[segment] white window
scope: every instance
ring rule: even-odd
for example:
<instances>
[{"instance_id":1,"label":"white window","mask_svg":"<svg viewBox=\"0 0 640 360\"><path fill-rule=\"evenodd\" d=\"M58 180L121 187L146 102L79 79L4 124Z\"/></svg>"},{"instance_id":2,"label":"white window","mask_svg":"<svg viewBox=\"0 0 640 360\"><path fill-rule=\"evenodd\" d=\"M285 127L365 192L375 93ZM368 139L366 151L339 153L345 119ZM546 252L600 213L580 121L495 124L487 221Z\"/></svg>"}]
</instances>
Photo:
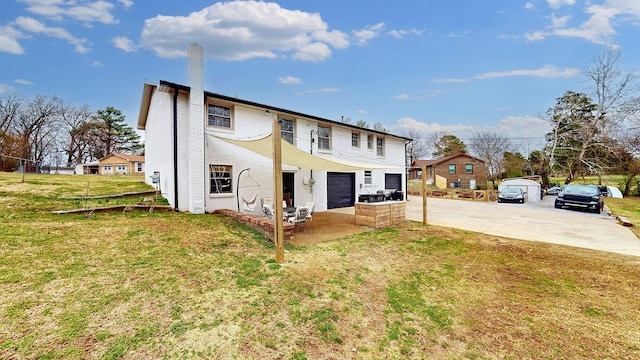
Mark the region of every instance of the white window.
<instances>
[{"instance_id":1,"label":"white window","mask_svg":"<svg viewBox=\"0 0 640 360\"><path fill-rule=\"evenodd\" d=\"M373 150L373 135L367 135L367 147L369 150Z\"/></svg>"},{"instance_id":2,"label":"white window","mask_svg":"<svg viewBox=\"0 0 640 360\"><path fill-rule=\"evenodd\" d=\"M384 138L377 137L376 139L376 143L377 155L379 156L383 156L385 155L384 148Z\"/></svg>"},{"instance_id":3,"label":"white window","mask_svg":"<svg viewBox=\"0 0 640 360\"><path fill-rule=\"evenodd\" d=\"M370 170L365 170L364 173L364 184L367 185L368 185L372 184L372 171Z\"/></svg>"},{"instance_id":4,"label":"white window","mask_svg":"<svg viewBox=\"0 0 640 360\"><path fill-rule=\"evenodd\" d=\"M232 166L228 165L210 165L210 194L221 194L232 193Z\"/></svg>"},{"instance_id":5,"label":"white window","mask_svg":"<svg viewBox=\"0 0 640 360\"><path fill-rule=\"evenodd\" d=\"M144 162L136 162L136 171L139 172L144 172Z\"/></svg>"},{"instance_id":6,"label":"white window","mask_svg":"<svg viewBox=\"0 0 640 360\"><path fill-rule=\"evenodd\" d=\"M352 132L351 136L352 146L352 147L359 148L360 146L360 134L357 132Z\"/></svg>"},{"instance_id":7,"label":"white window","mask_svg":"<svg viewBox=\"0 0 640 360\"><path fill-rule=\"evenodd\" d=\"M294 137L295 139L294 130L294 124L293 120L285 119L279 119L281 122L281 138L291 144L294 144Z\"/></svg>"},{"instance_id":8,"label":"white window","mask_svg":"<svg viewBox=\"0 0 640 360\"><path fill-rule=\"evenodd\" d=\"M227 128L231 129L232 127L231 109L232 108L218 105L210 104L208 106L208 125L218 127Z\"/></svg>"},{"instance_id":9,"label":"white window","mask_svg":"<svg viewBox=\"0 0 640 360\"><path fill-rule=\"evenodd\" d=\"M318 147L319 149L330 150L330 127L318 126Z\"/></svg>"}]
</instances>

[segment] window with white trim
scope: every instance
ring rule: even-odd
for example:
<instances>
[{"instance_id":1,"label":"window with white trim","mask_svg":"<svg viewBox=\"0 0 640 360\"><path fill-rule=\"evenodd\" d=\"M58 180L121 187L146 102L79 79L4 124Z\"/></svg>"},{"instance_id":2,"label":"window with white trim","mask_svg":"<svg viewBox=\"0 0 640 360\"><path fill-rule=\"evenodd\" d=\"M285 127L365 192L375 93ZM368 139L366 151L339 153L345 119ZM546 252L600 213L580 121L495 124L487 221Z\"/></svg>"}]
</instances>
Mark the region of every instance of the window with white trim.
<instances>
[{"instance_id":1,"label":"window with white trim","mask_svg":"<svg viewBox=\"0 0 640 360\"><path fill-rule=\"evenodd\" d=\"M288 119L284 119L278 118L281 122L281 138L291 144L294 144L294 137L295 139L294 130L294 124L293 120Z\"/></svg>"},{"instance_id":2,"label":"window with white trim","mask_svg":"<svg viewBox=\"0 0 640 360\"><path fill-rule=\"evenodd\" d=\"M376 139L376 146L377 156L383 156L385 155L384 148L384 138L378 137Z\"/></svg>"},{"instance_id":3,"label":"window with white trim","mask_svg":"<svg viewBox=\"0 0 640 360\"><path fill-rule=\"evenodd\" d=\"M356 132L352 132L351 135L352 147L357 148L361 147L360 146L360 133Z\"/></svg>"},{"instance_id":4,"label":"window with white trim","mask_svg":"<svg viewBox=\"0 0 640 360\"><path fill-rule=\"evenodd\" d=\"M232 166L228 165L210 165L210 194L225 194L232 193Z\"/></svg>"},{"instance_id":5,"label":"window with white trim","mask_svg":"<svg viewBox=\"0 0 640 360\"><path fill-rule=\"evenodd\" d=\"M318 125L318 148L321 149L326 150L330 150L330 128L328 127Z\"/></svg>"},{"instance_id":6,"label":"window with white trim","mask_svg":"<svg viewBox=\"0 0 640 360\"><path fill-rule=\"evenodd\" d=\"M465 173L468 174L472 174L473 172L473 164L466 164L465 167Z\"/></svg>"},{"instance_id":7,"label":"window with white trim","mask_svg":"<svg viewBox=\"0 0 640 360\"><path fill-rule=\"evenodd\" d=\"M372 171L370 170L365 170L364 173L364 184L367 185L368 185L372 184Z\"/></svg>"},{"instance_id":8,"label":"window with white trim","mask_svg":"<svg viewBox=\"0 0 640 360\"><path fill-rule=\"evenodd\" d=\"M139 172L144 172L144 162L136 162L136 171Z\"/></svg>"},{"instance_id":9,"label":"window with white trim","mask_svg":"<svg viewBox=\"0 0 640 360\"><path fill-rule=\"evenodd\" d=\"M214 104L208 104L208 120L207 125L212 126L225 128L232 129L232 113L231 108Z\"/></svg>"},{"instance_id":10,"label":"window with white trim","mask_svg":"<svg viewBox=\"0 0 640 360\"><path fill-rule=\"evenodd\" d=\"M373 150L373 135L367 135L367 147L369 150Z\"/></svg>"}]
</instances>

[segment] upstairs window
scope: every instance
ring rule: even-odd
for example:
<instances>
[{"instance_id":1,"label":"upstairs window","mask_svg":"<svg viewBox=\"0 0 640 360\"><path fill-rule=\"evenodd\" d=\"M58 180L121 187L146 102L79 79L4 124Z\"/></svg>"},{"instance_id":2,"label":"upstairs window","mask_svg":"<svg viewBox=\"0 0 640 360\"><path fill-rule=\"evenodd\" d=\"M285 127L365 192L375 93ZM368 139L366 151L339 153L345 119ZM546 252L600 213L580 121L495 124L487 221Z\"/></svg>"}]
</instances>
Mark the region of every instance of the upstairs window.
<instances>
[{"instance_id":1,"label":"upstairs window","mask_svg":"<svg viewBox=\"0 0 640 360\"><path fill-rule=\"evenodd\" d=\"M278 118L282 122L281 125L281 138L291 144L294 144L294 124L293 120L286 119L282 119Z\"/></svg>"},{"instance_id":2,"label":"upstairs window","mask_svg":"<svg viewBox=\"0 0 640 360\"><path fill-rule=\"evenodd\" d=\"M369 150L373 150L373 135L367 135L367 147Z\"/></svg>"},{"instance_id":3,"label":"upstairs window","mask_svg":"<svg viewBox=\"0 0 640 360\"><path fill-rule=\"evenodd\" d=\"M357 132L352 132L351 136L352 146L352 147L359 148L360 146L360 134Z\"/></svg>"},{"instance_id":4,"label":"upstairs window","mask_svg":"<svg viewBox=\"0 0 640 360\"><path fill-rule=\"evenodd\" d=\"M473 172L473 164L466 164L465 167L465 173L468 174L472 174Z\"/></svg>"},{"instance_id":5,"label":"upstairs window","mask_svg":"<svg viewBox=\"0 0 640 360\"><path fill-rule=\"evenodd\" d=\"M330 127L318 126L318 148L321 149L326 150L330 150Z\"/></svg>"},{"instance_id":6,"label":"upstairs window","mask_svg":"<svg viewBox=\"0 0 640 360\"><path fill-rule=\"evenodd\" d=\"M378 137L377 139L376 137L376 146L377 156L383 156L385 155L384 142L384 138L382 138Z\"/></svg>"},{"instance_id":7,"label":"upstairs window","mask_svg":"<svg viewBox=\"0 0 640 360\"><path fill-rule=\"evenodd\" d=\"M456 172L456 165L454 164L449 164L448 169L448 173L451 174L455 174Z\"/></svg>"},{"instance_id":8,"label":"upstairs window","mask_svg":"<svg viewBox=\"0 0 640 360\"><path fill-rule=\"evenodd\" d=\"M232 108L212 104L208 104L208 125L211 126L226 128L230 129L232 128L231 109Z\"/></svg>"},{"instance_id":9,"label":"upstairs window","mask_svg":"<svg viewBox=\"0 0 640 360\"><path fill-rule=\"evenodd\" d=\"M228 165L210 165L210 194L223 194L232 193L232 166Z\"/></svg>"}]
</instances>

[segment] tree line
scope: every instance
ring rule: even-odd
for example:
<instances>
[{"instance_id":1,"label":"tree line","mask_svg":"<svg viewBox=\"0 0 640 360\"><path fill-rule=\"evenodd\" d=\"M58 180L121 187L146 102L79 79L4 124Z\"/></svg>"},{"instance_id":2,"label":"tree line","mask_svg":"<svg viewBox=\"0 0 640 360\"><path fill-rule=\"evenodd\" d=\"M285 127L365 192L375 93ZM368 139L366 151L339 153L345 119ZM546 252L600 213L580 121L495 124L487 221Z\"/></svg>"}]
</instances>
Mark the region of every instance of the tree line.
<instances>
[{"instance_id":1,"label":"tree line","mask_svg":"<svg viewBox=\"0 0 640 360\"><path fill-rule=\"evenodd\" d=\"M541 177L544 186L550 186L550 176L563 176L565 185L571 183L574 179L588 175L600 177L609 174L623 175L622 191L627 197L633 186L640 190L640 73L636 69L624 72L620 68L621 51L609 48L581 71L590 84L585 92L567 91L556 99L555 105L539 116L549 123L551 129L546 135L541 149L522 149L527 143L517 144L506 136L494 130L474 129L469 132L467 143L453 135L440 133L424 134L418 129L406 129L405 136L414 139L407 153L409 164L415 160L429 157L440 158L459 153L468 153L483 160L490 180L495 185L496 180L504 178L537 175ZM528 153L526 158L521 152Z\"/></svg>"},{"instance_id":2,"label":"tree line","mask_svg":"<svg viewBox=\"0 0 640 360\"><path fill-rule=\"evenodd\" d=\"M32 99L19 94L12 94L0 97L0 171L15 171L23 164L29 163L38 169L44 166L72 167L76 165L95 161L112 153L142 154L144 148L139 136L125 121L125 116L117 108L109 107L93 112L88 105L75 106L56 96L35 95Z\"/></svg>"}]
</instances>

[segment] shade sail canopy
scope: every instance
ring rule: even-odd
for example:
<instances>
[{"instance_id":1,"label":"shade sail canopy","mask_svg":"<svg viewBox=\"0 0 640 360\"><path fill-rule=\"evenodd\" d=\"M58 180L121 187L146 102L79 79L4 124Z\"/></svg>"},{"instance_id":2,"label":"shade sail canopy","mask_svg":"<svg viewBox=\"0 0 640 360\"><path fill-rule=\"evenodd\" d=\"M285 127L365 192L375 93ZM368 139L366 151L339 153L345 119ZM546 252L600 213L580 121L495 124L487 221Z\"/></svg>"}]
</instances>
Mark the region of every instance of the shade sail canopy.
<instances>
[{"instance_id":1,"label":"shade sail canopy","mask_svg":"<svg viewBox=\"0 0 640 360\"><path fill-rule=\"evenodd\" d=\"M339 172L359 170L391 169L404 167L398 165L358 162L350 161L324 155L313 155L299 149L286 141L281 140L282 163L285 164L307 169L331 171ZM229 139L213 135L210 135L216 138L226 142L243 148L269 158L273 158L273 147L271 135L258 139L252 140L241 140Z\"/></svg>"}]
</instances>

